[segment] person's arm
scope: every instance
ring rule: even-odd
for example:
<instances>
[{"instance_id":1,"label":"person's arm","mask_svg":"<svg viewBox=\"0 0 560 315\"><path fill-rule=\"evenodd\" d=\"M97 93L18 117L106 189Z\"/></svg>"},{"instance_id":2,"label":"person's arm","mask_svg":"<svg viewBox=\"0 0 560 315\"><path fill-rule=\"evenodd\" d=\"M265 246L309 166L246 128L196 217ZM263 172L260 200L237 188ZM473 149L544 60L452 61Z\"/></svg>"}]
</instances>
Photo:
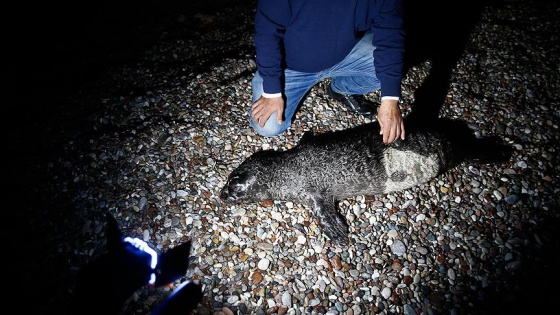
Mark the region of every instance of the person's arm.
<instances>
[{"instance_id":1,"label":"person's arm","mask_svg":"<svg viewBox=\"0 0 560 315\"><path fill-rule=\"evenodd\" d=\"M288 1L268 0L258 0L255 16L255 33L254 40L256 51L256 57L257 69L263 80L263 88L265 93L270 94L282 93L283 64L282 43L286 24L290 16L290 10Z\"/></svg>"},{"instance_id":2,"label":"person's arm","mask_svg":"<svg viewBox=\"0 0 560 315\"><path fill-rule=\"evenodd\" d=\"M402 12L402 1L398 0L392 0L390 1L376 1L373 7L372 15L373 21L371 28L374 34L373 44L376 48L374 51L374 65L376 70L376 74L381 84L381 103L378 109L377 118L381 128L380 133L383 137L383 143L391 143L399 139L404 140L406 135L401 110L400 112L399 103L401 95L401 83L403 75L404 53L405 39L404 35Z\"/></svg>"},{"instance_id":3,"label":"person's arm","mask_svg":"<svg viewBox=\"0 0 560 315\"><path fill-rule=\"evenodd\" d=\"M371 27L374 35L372 44L376 47L374 51L374 65L376 70L376 74L381 84L381 97L388 96L397 97L401 97L401 83L403 75L404 59L405 37L402 13L402 1L398 0L391 0L389 1L375 1L373 8L372 16L373 22Z\"/></svg>"},{"instance_id":4,"label":"person's arm","mask_svg":"<svg viewBox=\"0 0 560 315\"><path fill-rule=\"evenodd\" d=\"M252 106L252 118L259 126L263 127L273 113L277 113L277 123L282 123L284 105L284 101L282 96L283 64L282 43L285 30L285 26L289 18L291 12L288 5L288 1L266 0L258 0L255 18L255 34L254 39L256 50L256 56L257 70L263 81L263 94Z\"/></svg>"}]
</instances>

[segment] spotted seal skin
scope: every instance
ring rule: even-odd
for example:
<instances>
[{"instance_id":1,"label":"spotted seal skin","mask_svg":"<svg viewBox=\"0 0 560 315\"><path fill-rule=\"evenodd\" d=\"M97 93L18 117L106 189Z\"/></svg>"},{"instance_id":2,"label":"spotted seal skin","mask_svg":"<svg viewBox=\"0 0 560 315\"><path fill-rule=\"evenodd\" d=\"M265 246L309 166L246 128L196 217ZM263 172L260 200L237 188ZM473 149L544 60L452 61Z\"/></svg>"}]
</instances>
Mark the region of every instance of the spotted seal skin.
<instances>
[{"instance_id":1,"label":"spotted seal skin","mask_svg":"<svg viewBox=\"0 0 560 315\"><path fill-rule=\"evenodd\" d=\"M348 224L337 208L338 202L343 199L363 195L380 195L409 188L424 183L463 162L476 164L501 163L511 159L512 147L501 143L499 138L477 138L463 121L439 119L428 125L417 126L411 121L405 121L407 130L407 139L389 145L383 144L378 123L374 122L348 129L317 134L306 133L295 147L286 151L265 150L254 153L232 172L220 193L221 200L228 204L253 203L268 200L293 201L310 207L324 233L336 244L342 245L348 242Z\"/></svg>"}]
</instances>

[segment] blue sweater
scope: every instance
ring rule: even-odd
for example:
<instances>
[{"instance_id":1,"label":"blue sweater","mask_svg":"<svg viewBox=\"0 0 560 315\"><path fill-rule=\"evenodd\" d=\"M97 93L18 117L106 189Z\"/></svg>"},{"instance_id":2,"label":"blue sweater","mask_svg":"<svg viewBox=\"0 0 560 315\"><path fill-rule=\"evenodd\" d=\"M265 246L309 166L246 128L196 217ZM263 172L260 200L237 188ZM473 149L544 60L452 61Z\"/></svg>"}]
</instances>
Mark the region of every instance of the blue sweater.
<instances>
[{"instance_id":1,"label":"blue sweater","mask_svg":"<svg viewBox=\"0 0 560 315\"><path fill-rule=\"evenodd\" d=\"M352 49L366 31L371 30L374 34L373 44L376 48L374 52L374 64L377 76L381 83L381 96L401 96L400 88L403 72L404 37L401 0L258 0L255 18L255 33L256 57L259 73L263 79L265 93L277 93L282 92L283 69L286 67L301 72L318 72L331 67L342 60Z\"/></svg>"}]
</instances>

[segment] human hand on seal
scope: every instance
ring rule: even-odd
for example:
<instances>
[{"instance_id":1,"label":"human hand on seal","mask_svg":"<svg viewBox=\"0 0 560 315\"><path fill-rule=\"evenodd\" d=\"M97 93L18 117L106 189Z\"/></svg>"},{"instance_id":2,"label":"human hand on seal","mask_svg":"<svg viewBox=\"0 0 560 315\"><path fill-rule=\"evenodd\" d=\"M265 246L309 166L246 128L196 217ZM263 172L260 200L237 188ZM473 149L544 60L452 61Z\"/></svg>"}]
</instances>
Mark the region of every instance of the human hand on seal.
<instances>
[{"instance_id":1,"label":"human hand on seal","mask_svg":"<svg viewBox=\"0 0 560 315\"><path fill-rule=\"evenodd\" d=\"M405 138L405 130L403 118L397 100L382 100L377 112L377 119L380 125L380 133L383 137L383 141L385 144L392 143L399 139L404 140Z\"/></svg>"},{"instance_id":2,"label":"human hand on seal","mask_svg":"<svg viewBox=\"0 0 560 315\"><path fill-rule=\"evenodd\" d=\"M251 114L253 121L257 123L262 128L268 120L272 114L276 113L277 120L278 124L282 123L282 120L284 108L284 101L283 97L270 98L260 97L252 106L252 114Z\"/></svg>"}]
</instances>

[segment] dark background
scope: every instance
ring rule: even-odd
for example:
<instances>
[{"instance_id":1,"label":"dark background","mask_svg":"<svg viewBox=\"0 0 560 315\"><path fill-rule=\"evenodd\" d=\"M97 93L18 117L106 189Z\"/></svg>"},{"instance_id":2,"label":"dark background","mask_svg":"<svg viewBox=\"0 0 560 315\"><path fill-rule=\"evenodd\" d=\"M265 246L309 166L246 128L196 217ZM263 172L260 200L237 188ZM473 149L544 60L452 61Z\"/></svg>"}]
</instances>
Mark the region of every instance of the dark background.
<instances>
[{"instance_id":1,"label":"dark background","mask_svg":"<svg viewBox=\"0 0 560 315\"><path fill-rule=\"evenodd\" d=\"M56 156L73 134L83 130L89 114L99 110L99 95L108 92L97 90L105 86L100 81L111 67L135 62L146 48L158 40L163 26L180 23L183 28L199 33L205 27L196 14L214 14L228 6L254 2L250 0L186 0L181 1L147 1L115 3L93 1L62 3L48 1L38 2L19 2L4 10L2 48L4 54L2 111L4 148L3 153L3 206L6 214L2 220L2 235L8 246L2 256L2 268L5 272L4 285L8 292L3 298L4 306L22 314L65 313L65 303L72 281L65 272L60 272L60 266L70 265L64 256L52 258L60 226L53 222L64 222L68 205L54 203L45 186L51 180L44 169L50 158ZM70 100L80 98L80 107Z\"/></svg>"}]
</instances>

